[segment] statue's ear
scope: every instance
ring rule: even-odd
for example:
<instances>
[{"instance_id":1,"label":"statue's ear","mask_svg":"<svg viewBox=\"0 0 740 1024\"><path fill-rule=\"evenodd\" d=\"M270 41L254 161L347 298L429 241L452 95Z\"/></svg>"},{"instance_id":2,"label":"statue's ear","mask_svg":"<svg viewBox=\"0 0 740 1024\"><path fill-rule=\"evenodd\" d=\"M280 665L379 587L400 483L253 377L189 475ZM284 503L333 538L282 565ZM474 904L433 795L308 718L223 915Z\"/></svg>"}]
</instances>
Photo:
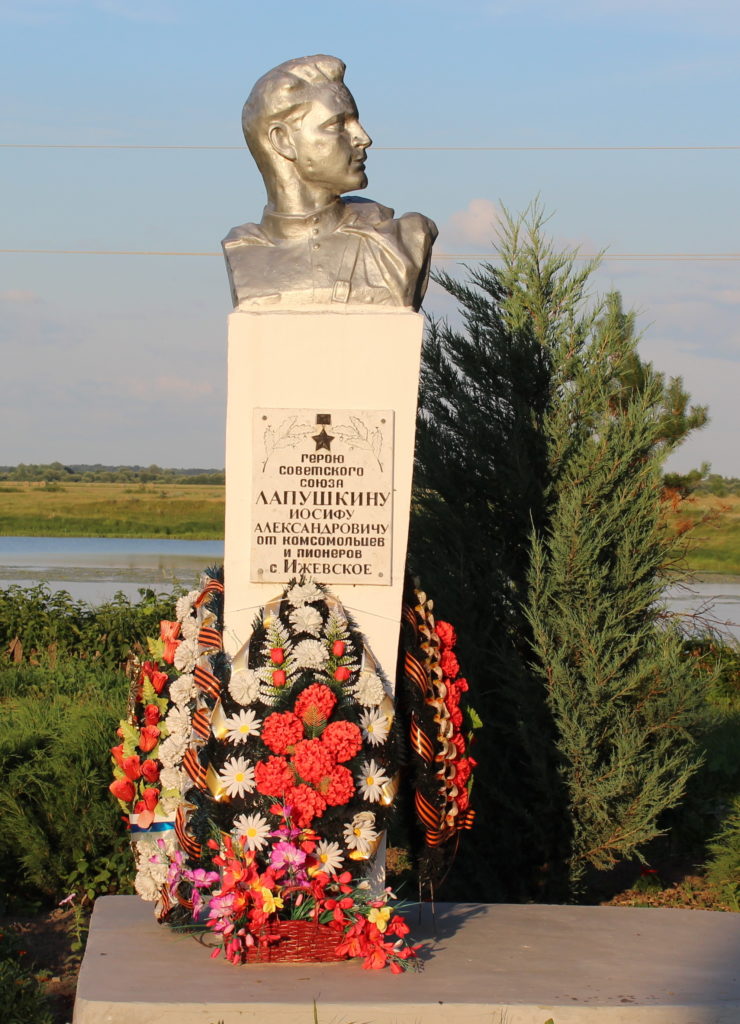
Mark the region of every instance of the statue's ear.
<instances>
[{"instance_id":1,"label":"statue's ear","mask_svg":"<svg viewBox=\"0 0 740 1024\"><path fill-rule=\"evenodd\" d=\"M281 122L275 122L268 127L268 138L273 149L279 154L289 161L295 161L297 154L292 139L292 134L289 126Z\"/></svg>"}]
</instances>

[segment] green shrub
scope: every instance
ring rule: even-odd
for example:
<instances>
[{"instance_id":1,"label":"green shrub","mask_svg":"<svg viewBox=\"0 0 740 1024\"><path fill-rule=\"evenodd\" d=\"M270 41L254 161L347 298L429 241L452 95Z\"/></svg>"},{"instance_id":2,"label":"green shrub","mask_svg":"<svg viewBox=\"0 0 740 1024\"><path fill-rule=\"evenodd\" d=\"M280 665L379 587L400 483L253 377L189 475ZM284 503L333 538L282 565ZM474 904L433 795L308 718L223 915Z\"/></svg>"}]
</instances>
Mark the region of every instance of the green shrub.
<instances>
[{"instance_id":1,"label":"green shrub","mask_svg":"<svg viewBox=\"0 0 740 1024\"><path fill-rule=\"evenodd\" d=\"M708 845L710 856L707 866L707 878L717 889L725 901L740 912L740 796L737 796L719 832Z\"/></svg>"},{"instance_id":2,"label":"green shrub","mask_svg":"<svg viewBox=\"0 0 740 1024\"><path fill-rule=\"evenodd\" d=\"M0 937L0 1004L4 1024L53 1024L53 1018L48 1001L30 966L27 966L22 958L23 953L14 937L4 932Z\"/></svg>"}]
</instances>

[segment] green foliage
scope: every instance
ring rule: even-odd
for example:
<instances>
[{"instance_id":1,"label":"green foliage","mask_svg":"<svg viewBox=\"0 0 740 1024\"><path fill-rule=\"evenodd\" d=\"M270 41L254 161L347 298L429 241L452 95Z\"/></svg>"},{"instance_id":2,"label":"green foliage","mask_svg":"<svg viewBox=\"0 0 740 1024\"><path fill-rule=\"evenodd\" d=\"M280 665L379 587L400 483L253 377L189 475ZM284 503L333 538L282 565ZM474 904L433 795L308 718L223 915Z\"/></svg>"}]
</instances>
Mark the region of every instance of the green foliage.
<instances>
[{"instance_id":1,"label":"green foliage","mask_svg":"<svg viewBox=\"0 0 740 1024\"><path fill-rule=\"evenodd\" d=\"M732 806L717 834L708 845L710 856L707 865L707 877L727 903L740 912L740 794L733 801Z\"/></svg>"},{"instance_id":2,"label":"green foliage","mask_svg":"<svg viewBox=\"0 0 740 1024\"><path fill-rule=\"evenodd\" d=\"M59 462L48 464L20 464L14 467L0 467L0 480L14 481L45 482L48 490L64 490L59 486L53 486L61 482L68 483L81 482L118 482L146 484L151 483L215 485L225 483L224 472L219 470L193 469L166 469L153 464L146 468L140 466L64 465Z\"/></svg>"},{"instance_id":3,"label":"green foliage","mask_svg":"<svg viewBox=\"0 0 740 1024\"><path fill-rule=\"evenodd\" d=\"M49 1003L31 967L24 958L28 952L21 949L18 942L11 934L6 932L0 935L0 1003L4 1024L53 1024L53 1018Z\"/></svg>"},{"instance_id":4,"label":"green foliage","mask_svg":"<svg viewBox=\"0 0 740 1024\"><path fill-rule=\"evenodd\" d=\"M681 638L659 620L654 604L662 589L661 571L674 556L672 534L663 526L662 459L686 433L706 421L706 410L690 407L680 378L666 381L637 355L633 315L623 313L618 295L590 304L586 290L593 263L578 268L572 254L555 252L544 237L542 212L535 205L527 219L507 220L499 245L502 268L486 265L469 272L466 284L441 274L437 280L459 301L464 331L433 323L425 344L417 451L417 483L410 545L411 563L437 601L440 615L458 626L460 659L475 687L474 702L485 724L477 752L479 789L487 794L458 873L481 899L558 898L576 891L586 864L603 867L634 853L660 830L660 814L678 801L698 760L689 731L697 718L698 681L683 653Z\"/></svg>"}]
</instances>

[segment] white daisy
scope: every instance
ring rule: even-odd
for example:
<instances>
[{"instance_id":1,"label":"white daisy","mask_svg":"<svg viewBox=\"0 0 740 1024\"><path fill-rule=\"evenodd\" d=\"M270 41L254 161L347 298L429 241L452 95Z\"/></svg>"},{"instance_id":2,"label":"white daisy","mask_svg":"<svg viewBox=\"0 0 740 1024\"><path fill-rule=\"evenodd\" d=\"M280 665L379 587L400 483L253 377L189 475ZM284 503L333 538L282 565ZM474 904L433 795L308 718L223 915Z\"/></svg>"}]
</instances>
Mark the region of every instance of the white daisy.
<instances>
[{"instance_id":1,"label":"white daisy","mask_svg":"<svg viewBox=\"0 0 740 1024\"><path fill-rule=\"evenodd\" d=\"M318 861L318 868L330 875L340 871L343 861L343 856L339 843L322 840L317 845L314 854Z\"/></svg>"},{"instance_id":2,"label":"white daisy","mask_svg":"<svg viewBox=\"0 0 740 1024\"><path fill-rule=\"evenodd\" d=\"M374 827L375 821L375 815L371 812L361 812L353 817L352 822L344 826L344 841L349 850L355 850L362 855L369 855L373 844L378 839L378 834Z\"/></svg>"},{"instance_id":3,"label":"white daisy","mask_svg":"<svg viewBox=\"0 0 740 1024\"><path fill-rule=\"evenodd\" d=\"M308 633L314 636L318 636L322 626L323 622L321 615L316 609L308 605L304 605L297 608L290 614L289 618L292 626L296 633Z\"/></svg>"},{"instance_id":4,"label":"white daisy","mask_svg":"<svg viewBox=\"0 0 740 1024\"><path fill-rule=\"evenodd\" d=\"M193 639L185 639L179 643L174 656L174 666L178 672L187 673L191 672L195 667L198 657L198 649L197 642Z\"/></svg>"},{"instance_id":5,"label":"white daisy","mask_svg":"<svg viewBox=\"0 0 740 1024\"><path fill-rule=\"evenodd\" d=\"M310 582L302 585L297 584L290 588L287 594L287 599L290 605L296 608L320 600L323 596L321 591L314 583Z\"/></svg>"},{"instance_id":6,"label":"white daisy","mask_svg":"<svg viewBox=\"0 0 740 1024\"><path fill-rule=\"evenodd\" d=\"M175 614L178 621L183 622L186 618L190 616L193 609L195 600L198 598L200 592L196 588L185 595L181 596L177 601Z\"/></svg>"},{"instance_id":7,"label":"white daisy","mask_svg":"<svg viewBox=\"0 0 740 1024\"><path fill-rule=\"evenodd\" d=\"M247 850L262 850L266 844L271 831L271 827L265 818L257 813L253 813L248 816L242 814L234 819L233 830L236 835L245 837Z\"/></svg>"},{"instance_id":8,"label":"white daisy","mask_svg":"<svg viewBox=\"0 0 740 1024\"><path fill-rule=\"evenodd\" d=\"M360 674L355 690L357 699L363 706L370 707L377 707L381 702L385 696L385 692L382 681L376 673L364 669Z\"/></svg>"},{"instance_id":9,"label":"white daisy","mask_svg":"<svg viewBox=\"0 0 740 1024\"><path fill-rule=\"evenodd\" d=\"M219 773L219 778L223 783L229 796L234 797L241 797L247 792L251 792L255 789L254 774L254 768L242 757L235 757L229 759Z\"/></svg>"},{"instance_id":10,"label":"white daisy","mask_svg":"<svg viewBox=\"0 0 740 1024\"><path fill-rule=\"evenodd\" d=\"M195 684L193 674L183 674L174 681L170 686L170 698L176 705L185 705L197 695L198 690Z\"/></svg>"},{"instance_id":11,"label":"white daisy","mask_svg":"<svg viewBox=\"0 0 740 1024\"><path fill-rule=\"evenodd\" d=\"M368 710L361 715L360 722L364 739L368 741L371 745L379 745L385 742L389 733L391 722L389 716L377 710Z\"/></svg>"},{"instance_id":12,"label":"white daisy","mask_svg":"<svg viewBox=\"0 0 740 1024\"><path fill-rule=\"evenodd\" d=\"M233 673L228 684L228 688L231 695L236 702L244 706L249 704L255 701L258 695L259 689L259 681L252 670L246 669Z\"/></svg>"},{"instance_id":13,"label":"white daisy","mask_svg":"<svg viewBox=\"0 0 740 1024\"><path fill-rule=\"evenodd\" d=\"M328 660L329 655L325 644L317 640L303 640L296 645L292 652L297 666L301 668L314 669L319 669L323 668Z\"/></svg>"},{"instance_id":14,"label":"white daisy","mask_svg":"<svg viewBox=\"0 0 740 1024\"><path fill-rule=\"evenodd\" d=\"M228 730L228 737L229 741L235 744L245 742L249 737L258 735L263 720L257 718L254 710L243 710L226 719L225 723Z\"/></svg>"},{"instance_id":15,"label":"white daisy","mask_svg":"<svg viewBox=\"0 0 740 1024\"><path fill-rule=\"evenodd\" d=\"M362 765L358 781L361 794L364 799L370 802L379 802L382 797L382 789L389 781L388 777L380 766L372 759Z\"/></svg>"}]
</instances>

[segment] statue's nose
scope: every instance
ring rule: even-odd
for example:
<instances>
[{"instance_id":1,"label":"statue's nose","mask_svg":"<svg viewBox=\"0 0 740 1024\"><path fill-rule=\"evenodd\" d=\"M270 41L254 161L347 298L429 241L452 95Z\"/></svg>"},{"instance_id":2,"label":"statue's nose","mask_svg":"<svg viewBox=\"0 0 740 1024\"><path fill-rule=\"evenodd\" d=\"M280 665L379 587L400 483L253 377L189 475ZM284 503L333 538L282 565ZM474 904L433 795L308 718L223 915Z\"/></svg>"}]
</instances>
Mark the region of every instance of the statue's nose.
<instances>
[{"instance_id":1,"label":"statue's nose","mask_svg":"<svg viewBox=\"0 0 740 1024\"><path fill-rule=\"evenodd\" d=\"M361 124L358 122L357 132L355 136L355 144L365 149L369 148L372 144L372 139L366 132Z\"/></svg>"}]
</instances>

